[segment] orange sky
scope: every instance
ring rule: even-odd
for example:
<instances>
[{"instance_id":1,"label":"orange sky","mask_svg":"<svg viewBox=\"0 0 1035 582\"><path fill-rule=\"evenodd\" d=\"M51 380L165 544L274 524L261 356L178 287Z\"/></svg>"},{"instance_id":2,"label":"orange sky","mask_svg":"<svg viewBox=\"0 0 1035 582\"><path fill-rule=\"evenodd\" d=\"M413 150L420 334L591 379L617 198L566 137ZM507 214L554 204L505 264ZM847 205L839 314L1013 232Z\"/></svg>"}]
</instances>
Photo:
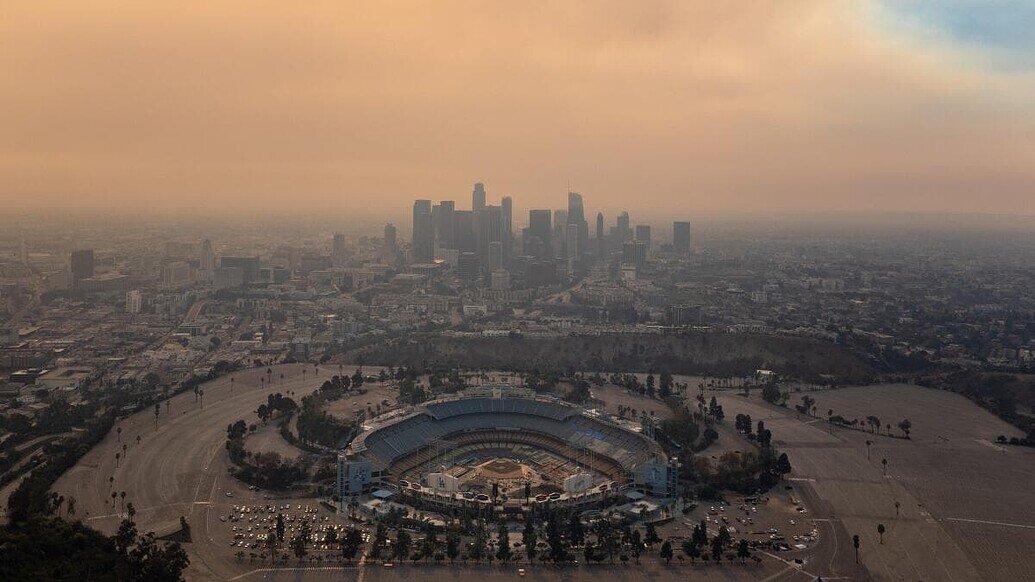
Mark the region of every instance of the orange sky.
<instances>
[{"instance_id":1,"label":"orange sky","mask_svg":"<svg viewBox=\"0 0 1035 582\"><path fill-rule=\"evenodd\" d=\"M466 208L472 182L486 181L491 200L513 194L519 209L562 206L568 185L586 195L588 210L626 208L649 215L776 211L911 211L1035 213L1035 75L1031 70L998 70L957 45L888 31L875 3L833 0L620 2L202 2L196 3L6 0L0 10L0 197L7 208L31 210L46 206L144 212L223 211L238 209L339 214L406 213L413 198L456 199Z\"/></svg>"}]
</instances>

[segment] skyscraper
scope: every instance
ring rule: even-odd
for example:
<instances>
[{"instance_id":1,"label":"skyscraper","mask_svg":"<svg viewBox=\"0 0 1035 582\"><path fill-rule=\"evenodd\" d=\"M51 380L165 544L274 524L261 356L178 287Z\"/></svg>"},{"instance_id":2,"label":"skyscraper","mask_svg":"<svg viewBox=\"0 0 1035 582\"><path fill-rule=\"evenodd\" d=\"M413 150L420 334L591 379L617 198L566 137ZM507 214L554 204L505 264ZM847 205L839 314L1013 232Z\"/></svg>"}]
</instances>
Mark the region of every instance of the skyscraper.
<instances>
[{"instance_id":1,"label":"skyscraper","mask_svg":"<svg viewBox=\"0 0 1035 582\"><path fill-rule=\"evenodd\" d=\"M331 257L333 266L342 267L345 263L346 251L346 240L344 234L337 233L333 235Z\"/></svg>"},{"instance_id":2,"label":"skyscraper","mask_svg":"<svg viewBox=\"0 0 1035 582\"><path fill-rule=\"evenodd\" d=\"M427 262L433 260L434 250L434 229L432 219L432 204L430 200L415 200L413 209L412 253L415 262Z\"/></svg>"},{"instance_id":3,"label":"skyscraper","mask_svg":"<svg viewBox=\"0 0 1035 582\"><path fill-rule=\"evenodd\" d=\"M596 230L595 234L596 238L596 250L598 259L602 259L605 255L606 251L606 243L604 231L604 216L602 212L598 212L596 219Z\"/></svg>"},{"instance_id":4,"label":"skyscraper","mask_svg":"<svg viewBox=\"0 0 1035 582\"><path fill-rule=\"evenodd\" d=\"M506 196L501 199L502 219L502 226L503 260L504 264L508 264L510 259L513 245L513 200L511 196Z\"/></svg>"},{"instance_id":5,"label":"skyscraper","mask_svg":"<svg viewBox=\"0 0 1035 582\"><path fill-rule=\"evenodd\" d=\"M569 259L579 260L582 254L586 252L588 240L588 224L585 218L584 205L581 194L574 192L568 192L568 203L567 224L575 226L576 230L574 250L568 250L566 254Z\"/></svg>"},{"instance_id":6,"label":"skyscraper","mask_svg":"<svg viewBox=\"0 0 1035 582\"><path fill-rule=\"evenodd\" d=\"M486 205L486 193L483 183L475 183L472 195L472 211L478 212L484 209Z\"/></svg>"},{"instance_id":7,"label":"skyscraper","mask_svg":"<svg viewBox=\"0 0 1035 582\"><path fill-rule=\"evenodd\" d=\"M553 258L553 254L551 249L552 227L552 211L544 209L529 210L529 225L526 231L527 235L525 242L525 253L541 259L549 258Z\"/></svg>"},{"instance_id":8,"label":"skyscraper","mask_svg":"<svg viewBox=\"0 0 1035 582\"><path fill-rule=\"evenodd\" d=\"M673 223L673 245L676 250L682 252L686 252L690 250L691 246L691 223L687 221L677 221Z\"/></svg>"},{"instance_id":9,"label":"skyscraper","mask_svg":"<svg viewBox=\"0 0 1035 582\"><path fill-rule=\"evenodd\" d=\"M394 263L398 254L398 243L395 239L395 225L388 223L385 227L385 233L381 245L381 255L389 264Z\"/></svg>"},{"instance_id":10,"label":"skyscraper","mask_svg":"<svg viewBox=\"0 0 1035 582\"><path fill-rule=\"evenodd\" d=\"M632 233L630 227L630 218L628 212L624 211L618 216L616 223L618 233L621 238L619 242L626 242L632 238Z\"/></svg>"},{"instance_id":11,"label":"skyscraper","mask_svg":"<svg viewBox=\"0 0 1035 582\"><path fill-rule=\"evenodd\" d=\"M90 249L73 250L70 257L70 266L72 289L78 289L81 281L94 276L95 264L94 251Z\"/></svg>"},{"instance_id":12,"label":"skyscraper","mask_svg":"<svg viewBox=\"0 0 1035 582\"><path fill-rule=\"evenodd\" d=\"M645 243L649 251L651 244L651 229L650 225L637 225L635 228L635 241Z\"/></svg>"},{"instance_id":13,"label":"skyscraper","mask_svg":"<svg viewBox=\"0 0 1035 582\"><path fill-rule=\"evenodd\" d=\"M435 227L435 239L439 248L456 248L455 202L450 200L443 200L432 210L435 217L434 229Z\"/></svg>"},{"instance_id":14,"label":"skyscraper","mask_svg":"<svg viewBox=\"0 0 1035 582\"><path fill-rule=\"evenodd\" d=\"M487 205L480 213L478 240L478 257L480 266L491 269L497 268L501 265L494 265L490 259L490 244L499 243L500 252L502 253L503 229L502 207L494 205ZM499 262L502 263L502 254Z\"/></svg>"}]
</instances>

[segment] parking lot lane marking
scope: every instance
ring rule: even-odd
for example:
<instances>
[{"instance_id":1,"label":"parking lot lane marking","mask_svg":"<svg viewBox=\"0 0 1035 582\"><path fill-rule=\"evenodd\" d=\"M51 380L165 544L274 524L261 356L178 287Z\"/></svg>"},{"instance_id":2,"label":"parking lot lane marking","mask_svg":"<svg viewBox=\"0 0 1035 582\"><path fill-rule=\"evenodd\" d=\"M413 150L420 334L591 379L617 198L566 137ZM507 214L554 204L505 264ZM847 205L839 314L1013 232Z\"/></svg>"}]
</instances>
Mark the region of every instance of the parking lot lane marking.
<instances>
[{"instance_id":1,"label":"parking lot lane marking","mask_svg":"<svg viewBox=\"0 0 1035 582\"><path fill-rule=\"evenodd\" d=\"M993 525L1025 529L1035 529L1035 525L1010 523L996 521L982 520L963 518L943 518L944 521L948 521L980 524L987 525Z\"/></svg>"}]
</instances>

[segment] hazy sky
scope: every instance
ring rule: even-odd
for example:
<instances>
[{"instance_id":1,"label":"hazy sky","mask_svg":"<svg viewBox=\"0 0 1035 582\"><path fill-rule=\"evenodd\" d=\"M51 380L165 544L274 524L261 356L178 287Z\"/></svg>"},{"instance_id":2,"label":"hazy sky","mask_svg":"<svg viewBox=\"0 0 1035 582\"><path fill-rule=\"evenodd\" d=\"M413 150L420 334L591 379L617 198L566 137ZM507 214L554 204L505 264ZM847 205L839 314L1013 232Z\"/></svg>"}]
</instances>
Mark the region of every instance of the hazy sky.
<instances>
[{"instance_id":1,"label":"hazy sky","mask_svg":"<svg viewBox=\"0 0 1035 582\"><path fill-rule=\"evenodd\" d=\"M413 198L456 199L466 209L472 182L485 181L491 200L514 195L519 209L562 206L568 186L585 194L588 210L625 208L648 215L738 212L901 211L1035 213L1035 3L986 0L830 0L531 2L200 2L4 0L0 7L0 196L6 208L31 209L47 206L142 212L226 211L405 214Z\"/></svg>"}]
</instances>

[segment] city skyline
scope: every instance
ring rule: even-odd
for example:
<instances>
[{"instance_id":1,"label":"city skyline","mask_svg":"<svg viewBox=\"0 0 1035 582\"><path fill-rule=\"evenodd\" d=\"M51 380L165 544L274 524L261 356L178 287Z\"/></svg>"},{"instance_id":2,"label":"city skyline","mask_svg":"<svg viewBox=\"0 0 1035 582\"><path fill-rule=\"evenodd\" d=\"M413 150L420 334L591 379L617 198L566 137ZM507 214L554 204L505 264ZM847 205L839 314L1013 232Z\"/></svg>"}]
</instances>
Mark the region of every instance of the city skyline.
<instances>
[{"instance_id":1,"label":"city skyline","mask_svg":"<svg viewBox=\"0 0 1035 582\"><path fill-rule=\"evenodd\" d=\"M1032 10L1019 3L938 2L791 2L767 5L573 3L561 9L444 4L432 7L311 5L304 10L230 3L191 11L144 4L125 11L110 3L8 3L0 32L6 44L0 59L0 196L8 210L156 215L217 213L368 215L414 198L447 199L478 176L534 209L570 189L592 197L602 209L629 209L644 216L662 216L671 208L693 215L782 212L922 212L1031 214L1035 177L1035 84L1025 26L1033 24Z\"/></svg>"}]
</instances>

